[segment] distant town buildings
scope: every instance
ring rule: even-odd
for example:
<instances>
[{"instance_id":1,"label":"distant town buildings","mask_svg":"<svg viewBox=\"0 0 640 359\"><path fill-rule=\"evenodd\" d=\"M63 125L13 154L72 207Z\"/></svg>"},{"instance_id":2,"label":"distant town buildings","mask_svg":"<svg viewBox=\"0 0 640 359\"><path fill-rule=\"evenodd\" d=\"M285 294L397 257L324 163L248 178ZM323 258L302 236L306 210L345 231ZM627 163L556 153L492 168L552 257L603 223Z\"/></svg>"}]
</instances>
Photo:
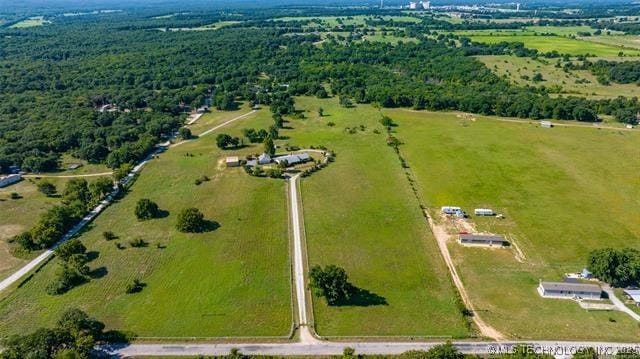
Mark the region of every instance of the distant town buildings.
<instances>
[{"instance_id":1,"label":"distant town buildings","mask_svg":"<svg viewBox=\"0 0 640 359\"><path fill-rule=\"evenodd\" d=\"M11 174L9 175L0 177L0 188L6 187L22 180L22 176L19 174Z\"/></svg>"}]
</instances>

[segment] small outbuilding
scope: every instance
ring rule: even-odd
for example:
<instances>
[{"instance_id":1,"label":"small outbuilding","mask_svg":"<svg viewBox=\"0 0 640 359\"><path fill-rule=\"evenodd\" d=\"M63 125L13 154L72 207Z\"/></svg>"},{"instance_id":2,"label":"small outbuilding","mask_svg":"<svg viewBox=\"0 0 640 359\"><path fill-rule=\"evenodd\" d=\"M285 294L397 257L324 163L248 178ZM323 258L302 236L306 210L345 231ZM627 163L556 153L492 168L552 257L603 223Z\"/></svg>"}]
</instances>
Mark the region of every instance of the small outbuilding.
<instances>
[{"instance_id":1,"label":"small outbuilding","mask_svg":"<svg viewBox=\"0 0 640 359\"><path fill-rule=\"evenodd\" d=\"M538 291L541 296L547 298L575 299L602 300L602 290L600 286L596 284L561 282L547 282L541 281L538 287Z\"/></svg>"},{"instance_id":2,"label":"small outbuilding","mask_svg":"<svg viewBox=\"0 0 640 359\"><path fill-rule=\"evenodd\" d=\"M623 292L626 294L629 299L633 301L636 306L640 307L640 289L625 289Z\"/></svg>"},{"instance_id":3,"label":"small outbuilding","mask_svg":"<svg viewBox=\"0 0 640 359\"><path fill-rule=\"evenodd\" d=\"M582 278L589 279L593 277L592 271L591 273L587 268L585 268L581 271L580 275Z\"/></svg>"},{"instance_id":4,"label":"small outbuilding","mask_svg":"<svg viewBox=\"0 0 640 359\"><path fill-rule=\"evenodd\" d=\"M491 209L481 208L477 208L474 210L474 214L477 216L494 216L495 214L493 210Z\"/></svg>"},{"instance_id":5,"label":"small outbuilding","mask_svg":"<svg viewBox=\"0 0 640 359\"><path fill-rule=\"evenodd\" d=\"M540 126L543 128L552 128L553 126L552 122L550 121L540 121Z\"/></svg>"},{"instance_id":6,"label":"small outbuilding","mask_svg":"<svg viewBox=\"0 0 640 359\"><path fill-rule=\"evenodd\" d=\"M0 188L6 187L22 180L22 176L19 174L11 174L9 175L0 177Z\"/></svg>"},{"instance_id":7,"label":"small outbuilding","mask_svg":"<svg viewBox=\"0 0 640 359\"><path fill-rule=\"evenodd\" d=\"M503 236L497 235L470 234L467 233L460 233L459 236L459 242L464 245L486 246L493 247L503 247L508 245L509 243Z\"/></svg>"},{"instance_id":8,"label":"small outbuilding","mask_svg":"<svg viewBox=\"0 0 640 359\"><path fill-rule=\"evenodd\" d=\"M240 161L239 157L235 156L229 156L231 157L226 157L225 162L226 166L229 167L239 167L240 165Z\"/></svg>"}]
</instances>

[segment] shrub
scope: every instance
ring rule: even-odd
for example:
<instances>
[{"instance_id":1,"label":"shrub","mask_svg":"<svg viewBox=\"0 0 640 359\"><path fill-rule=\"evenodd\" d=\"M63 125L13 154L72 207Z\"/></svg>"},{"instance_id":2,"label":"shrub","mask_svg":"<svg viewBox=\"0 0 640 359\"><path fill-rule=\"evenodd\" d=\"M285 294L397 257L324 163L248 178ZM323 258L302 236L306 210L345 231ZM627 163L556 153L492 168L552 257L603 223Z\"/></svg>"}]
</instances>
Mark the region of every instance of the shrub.
<instances>
[{"instance_id":1,"label":"shrub","mask_svg":"<svg viewBox=\"0 0 640 359\"><path fill-rule=\"evenodd\" d=\"M128 294L131 294L139 292L147 285L138 279L134 279L132 283L127 284L125 292Z\"/></svg>"},{"instance_id":2,"label":"shrub","mask_svg":"<svg viewBox=\"0 0 640 359\"><path fill-rule=\"evenodd\" d=\"M108 241L117 239L118 237L111 231L106 231L102 233L104 234L103 235L104 239Z\"/></svg>"},{"instance_id":3,"label":"shrub","mask_svg":"<svg viewBox=\"0 0 640 359\"><path fill-rule=\"evenodd\" d=\"M138 220L142 221L151 219L157 216L158 212L158 205L154 202L148 199L140 199L137 203L135 210L135 214Z\"/></svg>"},{"instance_id":4,"label":"shrub","mask_svg":"<svg viewBox=\"0 0 640 359\"><path fill-rule=\"evenodd\" d=\"M129 241L129 245L134 248L138 248L145 247L147 246L147 242L145 242L141 237L137 237Z\"/></svg>"},{"instance_id":5,"label":"shrub","mask_svg":"<svg viewBox=\"0 0 640 359\"><path fill-rule=\"evenodd\" d=\"M189 232L193 233L202 231L204 228L206 223L203 214L196 208L187 208L179 213L176 228L181 232Z\"/></svg>"}]
</instances>

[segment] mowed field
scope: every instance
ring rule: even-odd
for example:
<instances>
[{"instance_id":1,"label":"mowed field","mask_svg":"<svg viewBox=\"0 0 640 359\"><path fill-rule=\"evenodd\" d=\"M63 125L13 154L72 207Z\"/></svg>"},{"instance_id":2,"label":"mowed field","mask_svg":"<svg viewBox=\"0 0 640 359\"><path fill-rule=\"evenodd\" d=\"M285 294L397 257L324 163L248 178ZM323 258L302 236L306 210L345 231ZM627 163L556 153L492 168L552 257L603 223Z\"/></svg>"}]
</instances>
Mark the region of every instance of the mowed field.
<instances>
[{"instance_id":1,"label":"mowed field","mask_svg":"<svg viewBox=\"0 0 640 359\"><path fill-rule=\"evenodd\" d=\"M530 31L509 31L487 30L479 31L466 31L456 32L456 34L467 36L473 41L490 44L504 42L523 42L525 47L538 50L544 53L550 52L554 50L561 54L568 54L572 56L589 54L595 56L617 56L621 52L626 56L640 56L640 51L632 48L620 46L613 41L609 44L599 43L573 38L561 36L547 36Z\"/></svg>"},{"instance_id":2,"label":"mowed field","mask_svg":"<svg viewBox=\"0 0 640 359\"><path fill-rule=\"evenodd\" d=\"M283 141L302 147L324 145L337 154L336 161L321 171L301 180L301 187L309 262L311 266L334 264L345 268L352 284L368 293L349 305L329 307L323 299L314 298L315 329L321 336L413 336L462 337L472 335L456 304L456 296L434 239L420 211L418 202L413 195L395 152L386 143L386 133L379 121L381 114L368 104L347 109L338 106L337 99L320 100L307 98L296 98L296 107L305 111L306 119L291 121L292 130L282 132L290 139ZM326 116L320 118L317 114L318 107L323 107ZM345 131L346 127L359 127L353 135ZM336 123L333 127L326 125L330 122Z\"/></svg>"},{"instance_id":3,"label":"mowed field","mask_svg":"<svg viewBox=\"0 0 640 359\"><path fill-rule=\"evenodd\" d=\"M215 144L215 132L173 148L148 164L127 196L107 209L80 238L96 259L90 262L95 278L61 296L49 296L44 290L54 276L57 264L55 259L21 287L5 294L0 303L0 333L4 335L29 331L41 326L53 325L63 310L72 307L81 308L107 324L108 328L130 332L142 337L282 336L288 336L292 324L290 270L285 181L259 179L248 176L239 168L226 169L220 161L231 152L218 150ZM199 234L182 234L175 229L176 217L181 209L197 206L208 218L221 224L216 230ZM161 209L168 212L166 217L138 223L133 212L139 198L149 198L157 202ZM251 116L229 126L223 131L238 136L242 127L267 127L270 122ZM247 112L244 108L234 113L208 115L204 119L212 125ZM147 284L141 293L125 295L125 288L135 277ZM127 241L139 236L149 244L143 248L132 248ZM109 229L120 238L106 242L101 234ZM212 180L196 186L194 181L205 174ZM239 152L257 152L261 150L249 146ZM116 249L116 242L122 244L125 249Z\"/></svg>"},{"instance_id":4,"label":"mowed field","mask_svg":"<svg viewBox=\"0 0 640 359\"><path fill-rule=\"evenodd\" d=\"M499 76L506 76L511 82L519 85L544 86L552 92L567 95L576 95L589 98L615 98L621 95L628 97L640 96L640 87L634 84L617 84L603 85L598 82L596 77L589 70L574 70L566 73L562 68L556 67L557 59L548 59L540 58L535 60L530 58L505 55L489 55L476 57ZM544 81L536 82L531 80L537 72L543 76ZM620 60L616 56L606 60Z\"/></svg>"},{"instance_id":5,"label":"mowed field","mask_svg":"<svg viewBox=\"0 0 640 359\"><path fill-rule=\"evenodd\" d=\"M521 249L525 259L517 261L514 249L494 250L475 248L464 248L453 242L449 246L460 275L472 300L485 321L511 339L569 339L637 341L640 336L638 323L618 312L585 312L573 301L540 298L536 289L539 280L561 280L564 273L579 271L585 266L589 252L594 249L631 247L640 249L640 173L640 149L637 145L640 138L638 131L600 130L594 128L558 127L543 130L534 122L525 123L502 122L494 119L466 117L453 114L392 110L385 112L399 123L398 136L403 143L401 150L417 180L424 202L431 210L432 215L437 216L441 205L456 205L473 214L473 208L490 208L505 215L506 219L472 218L478 230L505 235Z\"/></svg>"}]
</instances>

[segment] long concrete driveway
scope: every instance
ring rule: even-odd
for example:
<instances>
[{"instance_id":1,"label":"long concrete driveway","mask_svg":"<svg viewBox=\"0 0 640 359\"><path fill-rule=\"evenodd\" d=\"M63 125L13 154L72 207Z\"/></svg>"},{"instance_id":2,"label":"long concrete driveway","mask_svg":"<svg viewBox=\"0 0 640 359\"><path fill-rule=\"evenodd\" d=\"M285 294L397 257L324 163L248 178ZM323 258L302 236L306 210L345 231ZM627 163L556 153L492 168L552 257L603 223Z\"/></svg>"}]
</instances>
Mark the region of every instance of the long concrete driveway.
<instances>
[{"instance_id":1,"label":"long concrete driveway","mask_svg":"<svg viewBox=\"0 0 640 359\"><path fill-rule=\"evenodd\" d=\"M304 250L303 234L303 230L301 226L302 217L300 211L300 202L298 186L300 177L300 174L295 174L289 178L288 182L289 186L289 209L291 229L293 236L293 257L294 281L296 300L298 312L298 325L300 344L315 345L320 342L312 333L309 327L307 304L307 296L304 261L306 250Z\"/></svg>"},{"instance_id":2,"label":"long concrete driveway","mask_svg":"<svg viewBox=\"0 0 640 359\"><path fill-rule=\"evenodd\" d=\"M43 263L54 254L54 249L61 244L74 236L88 224L92 221L106 208L111 204L118 194L119 190L117 186L114 186L112 192L83 218L83 219L70 230L53 246L26 264L8 277L0 282L0 291L4 290L16 283L23 277ZM119 182L124 186L128 184L142 171L143 167L157 155L167 150L170 142L167 142L160 145L142 161L136 165L128 175ZM201 136L208 134L256 112L256 109L247 113L234 118L216 126L199 135ZM82 176L72 176L75 177L84 177Z\"/></svg>"},{"instance_id":3,"label":"long concrete driveway","mask_svg":"<svg viewBox=\"0 0 640 359\"><path fill-rule=\"evenodd\" d=\"M602 288L608 295L609 298L615 307L620 311L625 313L630 316L637 321L640 321L640 315L625 305L616 295L613 289L608 285L603 285Z\"/></svg>"}]
</instances>

